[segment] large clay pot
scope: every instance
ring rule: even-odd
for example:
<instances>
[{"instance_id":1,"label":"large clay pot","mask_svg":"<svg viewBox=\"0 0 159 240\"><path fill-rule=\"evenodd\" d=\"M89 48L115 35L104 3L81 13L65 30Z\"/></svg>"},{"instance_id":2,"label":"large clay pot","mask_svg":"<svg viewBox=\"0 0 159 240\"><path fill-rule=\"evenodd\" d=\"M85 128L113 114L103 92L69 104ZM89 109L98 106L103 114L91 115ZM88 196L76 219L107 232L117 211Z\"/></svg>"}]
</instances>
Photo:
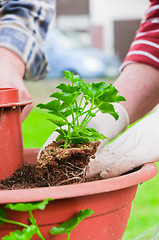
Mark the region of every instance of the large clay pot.
<instances>
[{"instance_id":1,"label":"large clay pot","mask_svg":"<svg viewBox=\"0 0 159 240\"><path fill-rule=\"evenodd\" d=\"M38 210L34 210L34 215L37 220L38 225L40 225L40 229L46 240L66 240L66 235L61 235L51 236L49 233L49 229L54 226L67 220L72 217L82 209L86 209L88 208L92 209L95 213L81 222L75 230L71 234L70 240L120 240L125 232L131 208L131 203L135 196L138 185L139 184L150 179L156 175L158 171L156 165L152 163L143 165L140 169L128 174L122 176L109 179L85 183L54 187L48 187L31 189L15 190L4 190L0 191L0 203L2 204L20 202L40 201L50 197L56 200L49 203L44 211ZM7 210L8 219L20 221L26 223L29 216L27 213L16 212ZM25 149L25 162L36 162L36 158L38 149ZM13 225L5 224L0 227L0 238L5 235L14 230ZM40 238L36 237L32 237L35 240Z\"/></svg>"},{"instance_id":2,"label":"large clay pot","mask_svg":"<svg viewBox=\"0 0 159 240\"><path fill-rule=\"evenodd\" d=\"M21 122L20 117L21 113L21 109L27 104L31 103L31 101L27 101L19 102L18 90L14 88L0 88L0 165L1 163L0 172L0 180L13 174L14 171L23 164L23 148L22 139Z\"/></svg>"}]
</instances>

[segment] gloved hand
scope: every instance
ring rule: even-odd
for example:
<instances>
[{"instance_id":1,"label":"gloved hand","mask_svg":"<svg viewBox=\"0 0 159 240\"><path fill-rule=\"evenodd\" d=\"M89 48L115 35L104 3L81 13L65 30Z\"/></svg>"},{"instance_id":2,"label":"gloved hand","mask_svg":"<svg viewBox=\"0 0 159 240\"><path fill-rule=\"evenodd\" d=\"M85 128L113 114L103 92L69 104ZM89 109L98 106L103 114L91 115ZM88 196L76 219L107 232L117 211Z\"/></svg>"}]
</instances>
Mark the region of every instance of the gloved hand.
<instances>
[{"instance_id":1,"label":"gloved hand","mask_svg":"<svg viewBox=\"0 0 159 240\"><path fill-rule=\"evenodd\" d=\"M118 120L115 120L113 116L109 114L104 114L99 111L94 119L93 117L92 119L88 125L88 127L91 127L97 130L98 132L103 134L110 140L117 136L120 133L128 126L129 122L129 118L127 113L125 109L122 105L118 103L115 103L113 104L116 111L117 113L118 111L119 116ZM58 134L57 132L53 132L50 136L46 141L43 146L40 150L38 156L39 158L41 150L43 149L48 145L54 141L55 141ZM98 151L103 148L108 140L108 139L106 139L102 141L98 148Z\"/></svg>"},{"instance_id":2,"label":"gloved hand","mask_svg":"<svg viewBox=\"0 0 159 240\"><path fill-rule=\"evenodd\" d=\"M146 163L151 162L159 161L159 111L157 111L140 121L124 133L111 143L106 146L96 153L96 158L91 160L89 171L86 177L91 177L96 175L100 173L103 178L108 178L117 176L122 174Z\"/></svg>"}]
</instances>

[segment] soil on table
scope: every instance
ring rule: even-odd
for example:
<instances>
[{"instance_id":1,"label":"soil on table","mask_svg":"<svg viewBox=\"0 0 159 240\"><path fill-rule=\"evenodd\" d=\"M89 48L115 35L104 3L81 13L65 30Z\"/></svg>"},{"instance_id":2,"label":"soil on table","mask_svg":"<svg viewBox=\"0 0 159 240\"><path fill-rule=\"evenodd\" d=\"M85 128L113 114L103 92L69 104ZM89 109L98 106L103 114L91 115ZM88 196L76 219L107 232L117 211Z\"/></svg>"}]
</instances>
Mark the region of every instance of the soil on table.
<instances>
[{"instance_id":1,"label":"soil on table","mask_svg":"<svg viewBox=\"0 0 159 240\"><path fill-rule=\"evenodd\" d=\"M37 164L32 164L26 163L21 167L10 177L1 180L0 185L0 190L9 189L19 189L39 187L57 186L69 184L86 182L100 179L99 175L94 178L88 180L85 176L88 169L88 165L90 160L90 158L94 158L95 153L100 142L89 143L72 145L67 149L58 147L63 144L62 142L56 143L58 142L54 142L42 150L39 160Z\"/></svg>"}]
</instances>

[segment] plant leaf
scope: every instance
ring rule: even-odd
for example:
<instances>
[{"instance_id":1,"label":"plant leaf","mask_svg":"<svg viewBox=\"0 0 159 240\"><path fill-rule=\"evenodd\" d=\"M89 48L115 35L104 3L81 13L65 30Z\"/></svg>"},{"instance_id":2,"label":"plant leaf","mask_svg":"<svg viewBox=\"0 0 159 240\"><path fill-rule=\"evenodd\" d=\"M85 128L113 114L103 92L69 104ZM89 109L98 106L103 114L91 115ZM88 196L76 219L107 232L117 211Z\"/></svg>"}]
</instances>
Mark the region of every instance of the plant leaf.
<instances>
[{"instance_id":1,"label":"plant leaf","mask_svg":"<svg viewBox=\"0 0 159 240\"><path fill-rule=\"evenodd\" d=\"M115 110L113 105L109 103L103 103L99 108L102 113L109 113L110 114L117 120L119 116L117 112Z\"/></svg>"},{"instance_id":2,"label":"plant leaf","mask_svg":"<svg viewBox=\"0 0 159 240\"><path fill-rule=\"evenodd\" d=\"M80 90L84 95L86 99L91 98L89 99L93 99L93 94L92 89L90 84L85 82L81 79L78 79L78 81L76 83L80 89Z\"/></svg>"},{"instance_id":3,"label":"plant leaf","mask_svg":"<svg viewBox=\"0 0 159 240\"><path fill-rule=\"evenodd\" d=\"M99 139L104 140L106 137L102 134L101 134L93 128L88 128L84 129L87 130L87 133L92 140L93 141L98 141Z\"/></svg>"},{"instance_id":4,"label":"plant leaf","mask_svg":"<svg viewBox=\"0 0 159 240\"><path fill-rule=\"evenodd\" d=\"M90 209L85 209L87 210L82 210L75 216L69 220L63 223L56 227L54 227L51 229L50 230L50 234L54 235L59 234L67 234L71 232L82 220L91 215L95 213Z\"/></svg>"},{"instance_id":5,"label":"plant leaf","mask_svg":"<svg viewBox=\"0 0 159 240\"><path fill-rule=\"evenodd\" d=\"M64 117L69 117L67 116L73 115L71 114L75 112L76 114L76 112L81 110L81 108L76 109L78 108L74 105L72 105L72 109L70 106L66 107L67 108L63 111L62 112L62 113Z\"/></svg>"},{"instance_id":6,"label":"plant leaf","mask_svg":"<svg viewBox=\"0 0 159 240\"><path fill-rule=\"evenodd\" d=\"M73 103L71 102L75 102L74 101L80 93L68 93L60 92L56 92L52 94L51 97L58 98L56 99L60 100L69 105Z\"/></svg>"},{"instance_id":7,"label":"plant leaf","mask_svg":"<svg viewBox=\"0 0 159 240\"><path fill-rule=\"evenodd\" d=\"M54 200L52 198L48 198L42 201L38 202L20 203L13 203L7 204L6 203L5 208L9 208L9 209L18 211L22 212L35 210L37 209L44 210L49 201L50 201Z\"/></svg>"},{"instance_id":8,"label":"plant leaf","mask_svg":"<svg viewBox=\"0 0 159 240\"><path fill-rule=\"evenodd\" d=\"M87 136L73 136L75 137L70 137L69 139L71 144L77 144L82 143L91 142L91 138L90 138Z\"/></svg>"},{"instance_id":9,"label":"plant leaf","mask_svg":"<svg viewBox=\"0 0 159 240\"><path fill-rule=\"evenodd\" d=\"M65 124L66 126L66 122L61 118L61 119L54 116L55 117L53 117L49 119L47 119L56 125L60 127L64 126Z\"/></svg>"},{"instance_id":10,"label":"plant leaf","mask_svg":"<svg viewBox=\"0 0 159 240\"><path fill-rule=\"evenodd\" d=\"M63 91L61 92L68 93L74 93L79 92L79 87L77 86L73 86L67 85L64 83L62 83L56 87L61 90Z\"/></svg>"},{"instance_id":11,"label":"plant leaf","mask_svg":"<svg viewBox=\"0 0 159 240\"><path fill-rule=\"evenodd\" d=\"M16 230L14 232L10 232L10 235L5 236L1 239L4 240L30 240L34 234L36 234L38 227L35 225L31 225L29 226L25 228L24 227L22 231Z\"/></svg>"},{"instance_id":12,"label":"plant leaf","mask_svg":"<svg viewBox=\"0 0 159 240\"><path fill-rule=\"evenodd\" d=\"M108 86L105 82L100 82L98 83L92 83L92 90L94 98L96 98L103 94L104 89Z\"/></svg>"},{"instance_id":13,"label":"plant leaf","mask_svg":"<svg viewBox=\"0 0 159 240\"><path fill-rule=\"evenodd\" d=\"M100 101L112 103L114 102L125 101L125 98L122 96L118 95L118 91L119 92L112 84L110 84L106 86L103 91L103 94L99 97Z\"/></svg>"},{"instance_id":14,"label":"plant leaf","mask_svg":"<svg viewBox=\"0 0 159 240\"><path fill-rule=\"evenodd\" d=\"M74 75L72 72L68 71L63 71L61 72L65 75L64 78L69 80L74 84L77 77L80 77L78 75Z\"/></svg>"},{"instance_id":15,"label":"plant leaf","mask_svg":"<svg viewBox=\"0 0 159 240\"><path fill-rule=\"evenodd\" d=\"M99 139L105 140L103 139L107 138L102 134L101 134L98 132L93 128L78 128L76 132L74 131L70 133L69 138L71 143L74 144L82 143L87 142L99 141Z\"/></svg>"},{"instance_id":16,"label":"plant leaf","mask_svg":"<svg viewBox=\"0 0 159 240\"><path fill-rule=\"evenodd\" d=\"M54 100L45 104L40 103L39 105L38 103L37 107L41 108L39 109L43 109L52 110L50 111L54 110L58 111L61 110L61 104L59 100Z\"/></svg>"}]
</instances>

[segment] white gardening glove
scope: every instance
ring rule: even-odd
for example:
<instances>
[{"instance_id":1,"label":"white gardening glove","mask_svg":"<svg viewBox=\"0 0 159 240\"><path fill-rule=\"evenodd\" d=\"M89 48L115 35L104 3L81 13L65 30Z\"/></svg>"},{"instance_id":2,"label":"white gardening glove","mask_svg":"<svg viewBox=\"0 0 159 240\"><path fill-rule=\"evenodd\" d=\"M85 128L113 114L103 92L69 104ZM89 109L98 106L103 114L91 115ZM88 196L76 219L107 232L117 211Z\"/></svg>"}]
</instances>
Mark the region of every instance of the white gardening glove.
<instances>
[{"instance_id":1,"label":"white gardening glove","mask_svg":"<svg viewBox=\"0 0 159 240\"><path fill-rule=\"evenodd\" d=\"M111 143L106 146L96 153L96 159L91 159L90 167L88 172L87 177L91 177L95 175L100 173L103 178L108 178L117 176L142 165L149 162L154 162L159 161L159 111L156 111L139 122L132 127L124 133Z\"/></svg>"},{"instance_id":2,"label":"white gardening glove","mask_svg":"<svg viewBox=\"0 0 159 240\"><path fill-rule=\"evenodd\" d=\"M118 120L115 120L113 116L109 114L104 114L99 111L96 116L96 117L92 119L88 125L88 127L92 127L93 128L108 138L102 141L98 148L99 150L104 147L104 146L108 140L109 139L110 140L117 136L120 133L128 126L129 122L129 118L127 113L125 109L122 105L118 103L113 103L115 110L119 115L119 116ZM51 143L56 140L56 138L58 135L58 133L54 131L46 141L43 146L40 150L38 155L38 159L42 150L43 149Z\"/></svg>"}]
</instances>

